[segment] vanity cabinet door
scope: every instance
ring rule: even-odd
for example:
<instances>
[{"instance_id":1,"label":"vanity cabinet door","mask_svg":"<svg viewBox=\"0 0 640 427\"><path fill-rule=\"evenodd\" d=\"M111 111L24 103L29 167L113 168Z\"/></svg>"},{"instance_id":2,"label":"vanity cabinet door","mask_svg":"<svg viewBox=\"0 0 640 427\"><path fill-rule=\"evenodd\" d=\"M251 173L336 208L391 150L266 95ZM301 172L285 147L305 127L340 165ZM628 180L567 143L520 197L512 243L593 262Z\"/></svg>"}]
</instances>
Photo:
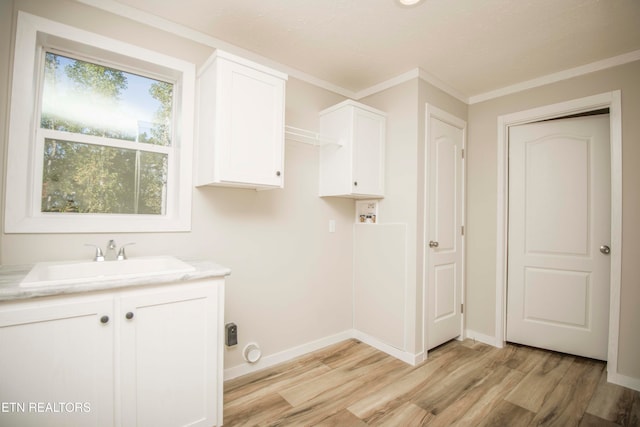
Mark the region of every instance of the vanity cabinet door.
<instances>
[{"instance_id":1,"label":"vanity cabinet door","mask_svg":"<svg viewBox=\"0 0 640 427\"><path fill-rule=\"evenodd\" d=\"M222 425L222 335L224 288L222 279L214 284L210 281L172 286L128 293L119 299L119 313L122 321L120 346L122 401L121 406L122 426L176 426L180 425L203 426Z\"/></svg>"},{"instance_id":2,"label":"vanity cabinet door","mask_svg":"<svg viewBox=\"0 0 640 427\"><path fill-rule=\"evenodd\" d=\"M0 400L4 408L0 413L0 426L113 426L114 400L114 389L113 340L115 325L113 314L113 298L109 296L75 296L70 297L43 298L32 300L0 303Z\"/></svg>"}]
</instances>

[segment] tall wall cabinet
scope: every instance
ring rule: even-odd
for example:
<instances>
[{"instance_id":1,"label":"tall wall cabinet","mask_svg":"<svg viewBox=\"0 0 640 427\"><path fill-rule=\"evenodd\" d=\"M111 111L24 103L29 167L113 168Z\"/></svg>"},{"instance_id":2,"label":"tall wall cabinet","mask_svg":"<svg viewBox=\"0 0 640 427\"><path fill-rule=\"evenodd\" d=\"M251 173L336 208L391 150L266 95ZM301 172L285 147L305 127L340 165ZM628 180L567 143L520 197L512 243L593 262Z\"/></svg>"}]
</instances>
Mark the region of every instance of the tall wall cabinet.
<instances>
[{"instance_id":1,"label":"tall wall cabinet","mask_svg":"<svg viewBox=\"0 0 640 427\"><path fill-rule=\"evenodd\" d=\"M261 189L282 188L284 181L284 113L286 74L277 71L223 51L217 50L205 63L198 72L197 149L198 169L196 181L197 185L214 185Z\"/></svg>"},{"instance_id":2,"label":"tall wall cabinet","mask_svg":"<svg viewBox=\"0 0 640 427\"><path fill-rule=\"evenodd\" d=\"M320 196L336 196L358 198L380 198L384 196L384 168L386 117L385 113L360 103L348 100L320 112L320 134L333 142L322 146L320 150L320 167L319 190Z\"/></svg>"}]
</instances>

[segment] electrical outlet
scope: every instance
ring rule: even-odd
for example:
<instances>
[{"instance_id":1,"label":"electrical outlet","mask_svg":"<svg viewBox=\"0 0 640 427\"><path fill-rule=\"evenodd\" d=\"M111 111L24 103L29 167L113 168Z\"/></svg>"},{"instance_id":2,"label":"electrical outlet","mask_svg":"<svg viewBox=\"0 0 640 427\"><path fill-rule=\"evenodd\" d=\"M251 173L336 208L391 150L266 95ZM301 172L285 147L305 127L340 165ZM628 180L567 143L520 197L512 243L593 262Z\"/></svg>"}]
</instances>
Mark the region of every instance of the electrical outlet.
<instances>
[{"instance_id":1,"label":"electrical outlet","mask_svg":"<svg viewBox=\"0 0 640 427\"><path fill-rule=\"evenodd\" d=\"M237 328L237 326L233 323L229 323L225 325L225 330L226 332L225 337L226 337L225 341L227 346L234 346L238 344L237 333L238 333Z\"/></svg>"}]
</instances>

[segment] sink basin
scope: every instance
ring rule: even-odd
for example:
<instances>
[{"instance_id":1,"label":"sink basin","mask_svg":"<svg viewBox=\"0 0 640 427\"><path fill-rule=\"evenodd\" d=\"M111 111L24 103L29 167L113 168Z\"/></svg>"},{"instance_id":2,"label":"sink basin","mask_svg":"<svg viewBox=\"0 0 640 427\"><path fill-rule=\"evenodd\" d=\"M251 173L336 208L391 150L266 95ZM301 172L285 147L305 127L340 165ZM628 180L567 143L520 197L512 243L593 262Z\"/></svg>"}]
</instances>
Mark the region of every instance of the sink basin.
<instances>
[{"instance_id":1,"label":"sink basin","mask_svg":"<svg viewBox=\"0 0 640 427\"><path fill-rule=\"evenodd\" d=\"M194 267L176 258L169 256L158 256L156 257L138 257L120 261L105 261L101 262L89 261L44 262L36 264L22 281L20 287L29 287L52 286L63 284L74 284L88 282L92 283L109 280L120 279L131 279L141 277L159 276L173 274L187 273L195 270Z\"/></svg>"}]
</instances>

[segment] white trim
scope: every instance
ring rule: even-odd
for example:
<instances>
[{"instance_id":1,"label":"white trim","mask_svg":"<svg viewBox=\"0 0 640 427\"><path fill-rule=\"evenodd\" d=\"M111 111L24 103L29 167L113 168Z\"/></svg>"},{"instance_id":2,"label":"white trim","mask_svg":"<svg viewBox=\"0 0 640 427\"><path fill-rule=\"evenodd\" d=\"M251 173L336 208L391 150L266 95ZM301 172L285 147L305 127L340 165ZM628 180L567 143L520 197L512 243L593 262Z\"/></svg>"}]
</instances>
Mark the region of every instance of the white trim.
<instances>
[{"instance_id":1,"label":"white trim","mask_svg":"<svg viewBox=\"0 0 640 427\"><path fill-rule=\"evenodd\" d=\"M384 81L375 85L357 92L354 95L354 99L358 100L363 98L380 92L417 78L422 80L428 83L468 105L468 97L431 74L424 70L419 68L416 68Z\"/></svg>"},{"instance_id":2,"label":"white trim","mask_svg":"<svg viewBox=\"0 0 640 427\"><path fill-rule=\"evenodd\" d=\"M10 103L11 102L8 138L4 229L5 233L17 233L116 232L153 232L188 231L191 227L192 169L192 157L195 87L195 65L188 62L24 12L19 10ZM130 58L137 66L148 66L156 72L163 72L175 77L176 104L180 105L180 110L174 120L177 138L173 145L180 148L171 160L170 174L174 167L180 169L168 183L167 198L167 213L162 215L90 214L83 215L61 214L44 214L39 211L39 203L33 204L42 188L34 189L33 174L36 155L34 151L36 134L34 122L38 108L34 76L36 72L36 52L40 47L37 33L43 33L57 41L114 56L126 61Z\"/></svg>"},{"instance_id":3,"label":"white trim","mask_svg":"<svg viewBox=\"0 0 640 427\"><path fill-rule=\"evenodd\" d=\"M469 98L464 94L453 87L444 82L433 75L424 70L420 69L420 78L434 86L464 103L469 105Z\"/></svg>"},{"instance_id":4,"label":"white trim","mask_svg":"<svg viewBox=\"0 0 640 427\"><path fill-rule=\"evenodd\" d=\"M611 383L616 384L628 388L638 391L640 391L640 379L627 376L615 373L608 372L607 381Z\"/></svg>"},{"instance_id":5,"label":"white trim","mask_svg":"<svg viewBox=\"0 0 640 427\"><path fill-rule=\"evenodd\" d=\"M363 332L354 329L352 338L358 339L364 343L381 351L406 363L413 366L423 360L422 353L414 354L397 348L387 344Z\"/></svg>"},{"instance_id":6,"label":"white trim","mask_svg":"<svg viewBox=\"0 0 640 427\"><path fill-rule=\"evenodd\" d=\"M287 66L255 53L188 27L135 8L121 4L113 0L75 0L81 3L108 12L163 31L216 49L221 49L289 75L289 76L349 98L355 98L355 92L341 87L301 71L295 68Z\"/></svg>"},{"instance_id":7,"label":"white trim","mask_svg":"<svg viewBox=\"0 0 640 427\"><path fill-rule=\"evenodd\" d=\"M416 68L365 89L355 92L280 63L201 32L129 6L124 5L114 0L75 0L81 3L138 22L213 48L219 48L234 53L285 73L292 77L351 99L358 100L390 88L415 78L419 78L429 83L453 97L468 105L477 103L574 77L632 62L640 59L640 50L569 69L473 96L468 96L424 70Z\"/></svg>"},{"instance_id":8,"label":"white trim","mask_svg":"<svg viewBox=\"0 0 640 427\"><path fill-rule=\"evenodd\" d=\"M381 82L373 86L364 89L357 92L353 95L353 99L358 100L363 98L383 91L401 84L412 80L420 77L420 70L416 68L389 79Z\"/></svg>"},{"instance_id":9,"label":"white trim","mask_svg":"<svg viewBox=\"0 0 640 427\"><path fill-rule=\"evenodd\" d=\"M268 356L262 357L259 361L254 364L245 363L228 368L224 370L224 380L226 381L244 375L265 369L293 359L323 348L355 337L353 330L347 330L340 333L297 346ZM227 348L226 352L235 351L236 349L231 350Z\"/></svg>"},{"instance_id":10,"label":"white trim","mask_svg":"<svg viewBox=\"0 0 640 427\"><path fill-rule=\"evenodd\" d=\"M466 150L467 130L467 122L426 102L425 107L424 168L425 172L424 177L424 187L423 210L424 214L423 225L422 247L425 248L424 253L422 273L422 325L423 331L422 354L426 360L428 353L428 298L429 256L430 252L427 248L429 239L429 205L430 197L429 190L430 186L429 177L429 146L430 132L429 121L430 117L434 117L455 127L461 130L463 134L462 149ZM462 274L461 295L460 302L465 304L466 278L466 233L461 237L462 241ZM462 226L466 225L466 155L462 160L462 180L461 187L462 195ZM466 335L464 326L466 317L464 313L461 315L460 338L464 339Z\"/></svg>"},{"instance_id":11,"label":"white trim","mask_svg":"<svg viewBox=\"0 0 640 427\"><path fill-rule=\"evenodd\" d=\"M622 235L622 154L621 97L620 90L601 94L505 115L498 117L497 181L498 186L497 203L496 274L496 304L495 323L496 343L504 345L506 321L506 304L505 300L507 280L506 267L507 252L508 166L508 127L515 125L533 122L543 119L558 117L605 108L609 108L610 112L611 178L611 259L610 290L609 338L608 351L608 381L613 382L620 376L617 372L619 329L622 249L621 239Z\"/></svg>"},{"instance_id":12,"label":"white trim","mask_svg":"<svg viewBox=\"0 0 640 427\"><path fill-rule=\"evenodd\" d=\"M481 94L470 96L467 101L467 104L471 105L515 93L580 76L640 60L640 50L636 50L631 52L562 71L550 74L526 81Z\"/></svg>"},{"instance_id":13,"label":"white trim","mask_svg":"<svg viewBox=\"0 0 640 427\"><path fill-rule=\"evenodd\" d=\"M503 342L499 341L494 336L490 336L471 330L467 329L465 332L466 338L476 341L499 348L503 348L504 346Z\"/></svg>"},{"instance_id":14,"label":"white trim","mask_svg":"<svg viewBox=\"0 0 640 427\"><path fill-rule=\"evenodd\" d=\"M334 335L326 337L304 344L264 357L254 364L245 363L228 368L224 370L224 381L226 381L271 367L332 345L351 339L356 339L374 348L400 360L410 365L414 366L424 360L423 353L413 354L396 348L380 341L362 332L353 329L349 329ZM236 351L227 349L226 351Z\"/></svg>"}]
</instances>

